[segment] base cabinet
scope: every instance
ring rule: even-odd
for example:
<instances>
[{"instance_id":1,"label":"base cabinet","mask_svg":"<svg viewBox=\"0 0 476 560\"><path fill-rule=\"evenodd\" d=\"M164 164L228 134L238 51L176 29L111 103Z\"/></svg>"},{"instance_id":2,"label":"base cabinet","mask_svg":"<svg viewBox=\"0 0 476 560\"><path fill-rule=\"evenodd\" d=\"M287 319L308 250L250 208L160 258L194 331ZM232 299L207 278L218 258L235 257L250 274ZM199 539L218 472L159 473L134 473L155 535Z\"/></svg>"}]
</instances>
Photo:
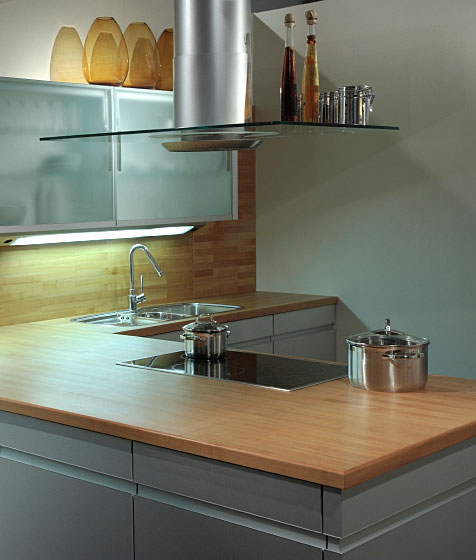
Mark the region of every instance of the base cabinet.
<instances>
[{"instance_id":1,"label":"base cabinet","mask_svg":"<svg viewBox=\"0 0 476 560\"><path fill-rule=\"evenodd\" d=\"M0 560L368 560L474 560L476 548L476 437L349 488L342 490L202 457L8 413L0 412Z\"/></svg>"},{"instance_id":2,"label":"base cabinet","mask_svg":"<svg viewBox=\"0 0 476 560\"><path fill-rule=\"evenodd\" d=\"M0 457L0 558L7 560L133 560L132 507L132 496L128 493Z\"/></svg>"},{"instance_id":3,"label":"base cabinet","mask_svg":"<svg viewBox=\"0 0 476 560\"><path fill-rule=\"evenodd\" d=\"M307 560L322 560L322 550L311 546L220 519L146 498L135 496L134 501L136 560L157 560L161 559L188 560L286 560L292 559Z\"/></svg>"},{"instance_id":4,"label":"base cabinet","mask_svg":"<svg viewBox=\"0 0 476 560\"><path fill-rule=\"evenodd\" d=\"M231 332L228 342L228 348L238 350L246 350L287 356L335 361L335 305L327 305L319 307L229 322L228 323ZM167 333L151 336L151 338L180 342L181 331L173 331ZM218 314L215 318L220 321Z\"/></svg>"}]
</instances>

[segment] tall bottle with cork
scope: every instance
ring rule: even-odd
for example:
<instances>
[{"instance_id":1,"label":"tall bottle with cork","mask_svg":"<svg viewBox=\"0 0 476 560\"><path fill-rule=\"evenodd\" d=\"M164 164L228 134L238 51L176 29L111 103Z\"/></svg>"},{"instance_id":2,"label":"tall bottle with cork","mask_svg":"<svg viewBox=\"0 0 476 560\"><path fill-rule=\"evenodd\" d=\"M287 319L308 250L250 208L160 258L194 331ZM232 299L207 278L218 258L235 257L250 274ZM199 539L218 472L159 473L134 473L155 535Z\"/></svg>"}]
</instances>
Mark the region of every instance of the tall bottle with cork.
<instances>
[{"instance_id":1,"label":"tall bottle with cork","mask_svg":"<svg viewBox=\"0 0 476 560\"><path fill-rule=\"evenodd\" d=\"M316 29L317 15L315 10L309 10L305 13L307 26L307 39L306 50L302 83L303 107L302 114L302 120L306 122L319 122L319 78L316 45Z\"/></svg>"},{"instance_id":2,"label":"tall bottle with cork","mask_svg":"<svg viewBox=\"0 0 476 560\"><path fill-rule=\"evenodd\" d=\"M297 97L296 74L294 42L294 37L295 17L293 13L288 13L285 17L284 22L286 35L285 40L284 60L283 61L281 87L281 121L297 121Z\"/></svg>"}]
</instances>

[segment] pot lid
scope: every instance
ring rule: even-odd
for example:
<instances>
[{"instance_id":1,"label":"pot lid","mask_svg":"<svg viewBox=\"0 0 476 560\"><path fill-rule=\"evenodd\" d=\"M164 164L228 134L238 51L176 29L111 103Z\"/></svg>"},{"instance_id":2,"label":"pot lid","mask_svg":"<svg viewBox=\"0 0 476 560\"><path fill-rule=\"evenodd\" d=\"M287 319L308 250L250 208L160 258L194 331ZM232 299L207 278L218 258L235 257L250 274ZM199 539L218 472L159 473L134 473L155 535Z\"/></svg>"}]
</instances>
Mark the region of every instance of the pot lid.
<instances>
[{"instance_id":1,"label":"pot lid","mask_svg":"<svg viewBox=\"0 0 476 560\"><path fill-rule=\"evenodd\" d=\"M430 341L426 338L406 334L400 331L392 330L390 323L390 319L386 319L384 329L367 332L354 335L347 338L347 342L353 346L370 346L374 347L389 346L404 346L408 347L417 346L428 345Z\"/></svg>"},{"instance_id":2,"label":"pot lid","mask_svg":"<svg viewBox=\"0 0 476 560\"><path fill-rule=\"evenodd\" d=\"M209 314L200 314L194 323L190 323L182 327L183 332L188 332L215 333L229 330L228 329L228 326L224 324L220 324Z\"/></svg>"}]
</instances>

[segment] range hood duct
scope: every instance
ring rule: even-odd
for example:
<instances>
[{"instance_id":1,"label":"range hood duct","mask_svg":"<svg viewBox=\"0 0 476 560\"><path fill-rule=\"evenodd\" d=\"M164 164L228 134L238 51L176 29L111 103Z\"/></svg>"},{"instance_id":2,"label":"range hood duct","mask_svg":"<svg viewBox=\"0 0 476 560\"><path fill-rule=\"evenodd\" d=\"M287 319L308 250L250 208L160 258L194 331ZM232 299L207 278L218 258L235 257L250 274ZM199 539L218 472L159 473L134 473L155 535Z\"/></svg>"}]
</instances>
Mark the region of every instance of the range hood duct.
<instances>
[{"instance_id":1,"label":"range hood duct","mask_svg":"<svg viewBox=\"0 0 476 560\"><path fill-rule=\"evenodd\" d=\"M206 126L242 123L249 119L251 106L250 94L251 88L251 33L250 29L251 15L251 0L175 0L174 9L175 24L174 35L174 118L176 128ZM227 149L243 149L256 147L260 142L242 139L238 132L225 131L220 133L193 135L185 145L183 135L182 142L173 143L173 151L180 150L180 145L187 151L187 146L196 151L200 142L205 141L202 149Z\"/></svg>"}]
</instances>

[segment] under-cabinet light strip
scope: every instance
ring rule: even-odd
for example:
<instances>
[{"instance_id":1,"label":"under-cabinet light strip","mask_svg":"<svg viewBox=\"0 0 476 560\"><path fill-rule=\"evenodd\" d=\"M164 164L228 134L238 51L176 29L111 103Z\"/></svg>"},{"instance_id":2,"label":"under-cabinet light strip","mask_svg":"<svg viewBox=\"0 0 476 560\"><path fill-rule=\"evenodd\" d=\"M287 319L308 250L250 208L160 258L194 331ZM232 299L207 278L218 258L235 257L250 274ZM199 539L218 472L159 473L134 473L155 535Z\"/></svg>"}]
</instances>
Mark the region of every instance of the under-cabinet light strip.
<instances>
[{"instance_id":1,"label":"under-cabinet light strip","mask_svg":"<svg viewBox=\"0 0 476 560\"><path fill-rule=\"evenodd\" d=\"M10 246L50 244L55 243L77 242L134 238L177 235L185 234L194 228L194 226L175 226L173 227L167 227L143 229L118 230L85 232L76 232L56 234L46 234L20 237L11 242Z\"/></svg>"}]
</instances>

